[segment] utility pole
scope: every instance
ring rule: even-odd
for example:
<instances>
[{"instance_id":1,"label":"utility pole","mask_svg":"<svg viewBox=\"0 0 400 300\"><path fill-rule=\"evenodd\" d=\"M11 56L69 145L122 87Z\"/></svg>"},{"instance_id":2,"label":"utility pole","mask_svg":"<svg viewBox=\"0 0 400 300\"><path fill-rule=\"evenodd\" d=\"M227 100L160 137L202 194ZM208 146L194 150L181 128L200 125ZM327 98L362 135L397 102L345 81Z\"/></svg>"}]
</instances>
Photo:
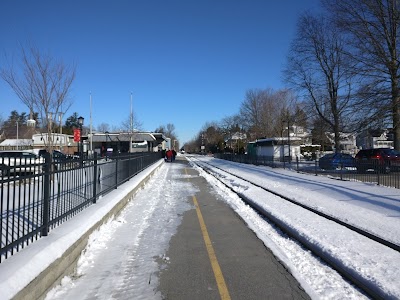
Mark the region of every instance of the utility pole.
<instances>
[{"instance_id":1,"label":"utility pole","mask_svg":"<svg viewBox=\"0 0 400 300\"><path fill-rule=\"evenodd\" d=\"M133 127L133 106L132 93L131 91L130 104L130 138L129 153L132 153L132 143Z\"/></svg>"},{"instance_id":2,"label":"utility pole","mask_svg":"<svg viewBox=\"0 0 400 300\"><path fill-rule=\"evenodd\" d=\"M60 145L60 152L62 149L62 119L63 113L61 112L59 112L59 131L60 137L59 135Z\"/></svg>"},{"instance_id":3,"label":"utility pole","mask_svg":"<svg viewBox=\"0 0 400 300\"><path fill-rule=\"evenodd\" d=\"M16 122L16 127L17 131L16 134L17 132L17 137L16 150L18 150L19 144L19 128L18 119Z\"/></svg>"},{"instance_id":4,"label":"utility pole","mask_svg":"<svg viewBox=\"0 0 400 300\"><path fill-rule=\"evenodd\" d=\"M90 154L93 154L93 140L92 123L92 100L91 91L90 94Z\"/></svg>"}]
</instances>

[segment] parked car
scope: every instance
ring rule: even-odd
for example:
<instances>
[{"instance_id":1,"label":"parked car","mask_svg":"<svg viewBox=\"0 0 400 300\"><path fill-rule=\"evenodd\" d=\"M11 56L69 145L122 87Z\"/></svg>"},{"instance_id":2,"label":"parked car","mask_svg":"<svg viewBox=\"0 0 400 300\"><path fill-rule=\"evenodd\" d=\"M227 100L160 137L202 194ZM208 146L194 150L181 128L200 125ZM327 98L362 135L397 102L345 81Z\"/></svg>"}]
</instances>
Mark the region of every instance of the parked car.
<instances>
[{"instance_id":1,"label":"parked car","mask_svg":"<svg viewBox=\"0 0 400 300\"><path fill-rule=\"evenodd\" d=\"M52 159L52 161L54 165L56 170L62 169L67 167L68 168L73 167L74 165L74 160L77 160L77 158L73 156L64 154L64 153L58 150L53 150ZM38 149L38 154L40 157L44 158L44 153L47 151L44 149L40 149L39 151Z\"/></svg>"},{"instance_id":2,"label":"parked car","mask_svg":"<svg viewBox=\"0 0 400 300\"><path fill-rule=\"evenodd\" d=\"M65 161L70 159L67 155L62 152L58 150L53 150L53 155L52 157L53 161L58 162ZM40 149L38 153L39 156L43 157L46 150L44 149Z\"/></svg>"},{"instance_id":3,"label":"parked car","mask_svg":"<svg viewBox=\"0 0 400 300\"><path fill-rule=\"evenodd\" d=\"M325 155L319 159L319 167L322 169L328 170L332 170L350 168L354 168L355 166L355 161L353 157L351 155L343 153L331 153Z\"/></svg>"},{"instance_id":4,"label":"parked car","mask_svg":"<svg viewBox=\"0 0 400 300\"><path fill-rule=\"evenodd\" d=\"M364 172L370 170L375 170L373 171L388 173L392 171L400 169L400 152L396 150L388 148L374 148L370 149L363 149L358 152L355 157L356 165L358 172Z\"/></svg>"},{"instance_id":5,"label":"parked car","mask_svg":"<svg viewBox=\"0 0 400 300\"><path fill-rule=\"evenodd\" d=\"M0 169L2 174L8 176L12 174L17 174L19 175L36 173L40 171L44 162L44 160L37 155L31 150L12 150L8 151L0 151Z\"/></svg>"}]
</instances>

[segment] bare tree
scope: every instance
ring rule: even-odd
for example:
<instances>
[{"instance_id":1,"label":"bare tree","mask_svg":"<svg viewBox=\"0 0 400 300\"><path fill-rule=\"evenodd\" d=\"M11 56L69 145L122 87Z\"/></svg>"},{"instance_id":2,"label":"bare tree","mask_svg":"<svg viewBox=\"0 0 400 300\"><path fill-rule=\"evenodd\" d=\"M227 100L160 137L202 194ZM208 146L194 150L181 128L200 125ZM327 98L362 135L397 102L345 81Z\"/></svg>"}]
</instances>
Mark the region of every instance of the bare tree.
<instances>
[{"instance_id":1,"label":"bare tree","mask_svg":"<svg viewBox=\"0 0 400 300\"><path fill-rule=\"evenodd\" d=\"M288 90L283 90L275 91L271 89L253 89L247 91L245 98L240 107L240 122L248 131L252 139L263 137L268 137L279 136L282 129L282 112L288 110L293 104L294 97Z\"/></svg>"},{"instance_id":2,"label":"bare tree","mask_svg":"<svg viewBox=\"0 0 400 300\"><path fill-rule=\"evenodd\" d=\"M163 133L165 136L171 139L171 147L175 147L179 148L179 143L177 135L175 132L175 125L171 123L168 123L166 126L162 125L155 129L155 132Z\"/></svg>"},{"instance_id":3,"label":"bare tree","mask_svg":"<svg viewBox=\"0 0 400 300\"><path fill-rule=\"evenodd\" d=\"M224 148L224 141L226 130L223 130L217 122L207 122L202 128L199 135L200 139L198 140L199 144L199 146L204 145L205 147L205 151L214 153L217 152L222 152Z\"/></svg>"},{"instance_id":4,"label":"bare tree","mask_svg":"<svg viewBox=\"0 0 400 300\"><path fill-rule=\"evenodd\" d=\"M383 119L388 116L394 128L394 147L400 150L400 99L399 84L400 70L399 44L400 8L399 0L324 0L325 7L331 12L338 28L348 35L348 42L354 51L348 52L349 57L354 61L354 71L363 78L359 92L361 100L358 108L368 114L367 122Z\"/></svg>"},{"instance_id":5,"label":"bare tree","mask_svg":"<svg viewBox=\"0 0 400 300\"><path fill-rule=\"evenodd\" d=\"M309 102L309 109L317 114L328 125L330 130L334 133L334 142L336 151L340 150L340 132L346 129L343 121L351 108L350 104L351 96L351 76L349 76L344 53L343 55L345 43L341 36L327 19L322 16L313 16L309 14L305 14L300 17L298 25L297 35L292 43L287 66L284 72L286 81L304 95Z\"/></svg>"},{"instance_id":6,"label":"bare tree","mask_svg":"<svg viewBox=\"0 0 400 300\"><path fill-rule=\"evenodd\" d=\"M159 126L153 131L159 133L164 133L162 134L166 133L166 129L164 125L161 125Z\"/></svg>"},{"instance_id":7,"label":"bare tree","mask_svg":"<svg viewBox=\"0 0 400 300\"><path fill-rule=\"evenodd\" d=\"M3 79L7 82L17 95L20 100L29 108L30 112L37 112L42 120L42 123L47 125L48 141L46 147L51 151L53 147L52 132L52 116L56 116L69 108L70 104L69 94L70 88L75 78L75 66L70 67L48 55L41 53L38 48L31 46L27 49L21 46L21 70L16 70L11 62L8 68L1 69L0 74Z\"/></svg>"},{"instance_id":8,"label":"bare tree","mask_svg":"<svg viewBox=\"0 0 400 300\"><path fill-rule=\"evenodd\" d=\"M172 139L172 138L176 138L175 127L175 125L171 123L168 123L166 126L166 130L165 134Z\"/></svg>"},{"instance_id":9,"label":"bare tree","mask_svg":"<svg viewBox=\"0 0 400 300\"><path fill-rule=\"evenodd\" d=\"M4 124L4 120L2 115L0 115L0 142L3 138L4 132L4 127L3 129Z\"/></svg>"},{"instance_id":10,"label":"bare tree","mask_svg":"<svg viewBox=\"0 0 400 300\"><path fill-rule=\"evenodd\" d=\"M219 126L220 130L225 137L229 137L234 133L235 127L242 123L242 118L238 115L232 115L234 116L229 116L225 117L219 122Z\"/></svg>"},{"instance_id":11,"label":"bare tree","mask_svg":"<svg viewBox=\"0 0 400 300\"><path fill-rule=\"evenodd\" d=\"M97 126L97 131L102 132L106 132L110 131L110 125L107 123L102 123Z\"/></svg>"},{"instance_id":12,"label":"bare tree","mask_svg":"<svg viewBox=\"0 0 400 300\"><path fill-rule=\"evenodd\" d=\"M132 115L132 117L130 113L129 115L123 122L122 120L121 127L120 125L122 131L126 132L130 132L132 128L133 131L141 131L143 127L143 123L141 121L140 122L133 111ZM132 126L131 124L132 122Z\"/></svg>"}]
</instances>

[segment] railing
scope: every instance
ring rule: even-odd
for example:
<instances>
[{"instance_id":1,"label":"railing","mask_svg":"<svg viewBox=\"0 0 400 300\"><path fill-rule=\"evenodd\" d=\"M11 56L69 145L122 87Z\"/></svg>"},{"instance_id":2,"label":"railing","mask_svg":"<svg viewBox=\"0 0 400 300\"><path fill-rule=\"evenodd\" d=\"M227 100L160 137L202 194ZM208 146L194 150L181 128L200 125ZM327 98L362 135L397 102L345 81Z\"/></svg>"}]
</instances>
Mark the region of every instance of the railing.
<instances>
[{"instance_id":1,"label":"railing","mask_svg":"<svg viewBox=\"0 0 400 300\"><path fill-rule=\"evenodd\" d=\"M47 236L49 232L87 207L94 204L100 196L106 194L131 178L150 165L161 159L161 154L147 152L115 156L109 159L98 159L96 154L92 157L86 157L82 159L74 159L62 161L52 161L49 152L45 154L44 161L39 162L30 160L18 161L19 167L12 170L3 164L4 160L0 157L0 207L1 211L0 234L0 263L32 242L43 236Z\"/></svg>"},{"instance_id":2,"label":"railing","mask_svg":"<svg viewBox=\"0 0 400 300\"><path fill-rule=\"evenodd\" d=\"M359 162L354 162L354 164L348 165L340 161L329 169L323 169L319 167L319 160L304 160L296 159L289 161L288 157L278 159L271 156L256 156L246 155L224 154L214 154L214 157L236 162L248 164L269 166L274 168L278 167L296 170L297 172L310 173L318 175L328 176L342 180L358 181L367 182L389 187L400 188L400 165L393 165L383 164L376 160L370 160Z\"/></svg>"}]
</instances>

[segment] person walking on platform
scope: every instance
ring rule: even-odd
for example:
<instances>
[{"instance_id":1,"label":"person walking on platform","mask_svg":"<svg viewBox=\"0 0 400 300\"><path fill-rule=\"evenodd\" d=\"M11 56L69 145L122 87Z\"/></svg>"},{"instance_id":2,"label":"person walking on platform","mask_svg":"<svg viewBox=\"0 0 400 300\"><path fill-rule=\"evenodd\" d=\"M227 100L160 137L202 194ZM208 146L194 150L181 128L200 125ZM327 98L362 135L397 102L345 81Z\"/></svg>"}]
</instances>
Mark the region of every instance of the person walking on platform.
<instances>
[{"instance_id":1,"label":"person walking on platform","mask_svg":"<svg viewBox=\"0 0 400 300\"><path fill-rule=\"evenodd\" d=\"M173 154L171 150L168 150L166 153L166 161L172 162L172 158Z\"/></svg>"},{"instance_id":2,"label":"person walking on platform","mask_svg":"<svg viewBox=\"0 0 400 300\"><path fill-rule=\"evenodd\" d=\"M177 153L174 148L173 150L172 148L172 161L176 161L175 160Z\"/></svg>"}]
</instances>

